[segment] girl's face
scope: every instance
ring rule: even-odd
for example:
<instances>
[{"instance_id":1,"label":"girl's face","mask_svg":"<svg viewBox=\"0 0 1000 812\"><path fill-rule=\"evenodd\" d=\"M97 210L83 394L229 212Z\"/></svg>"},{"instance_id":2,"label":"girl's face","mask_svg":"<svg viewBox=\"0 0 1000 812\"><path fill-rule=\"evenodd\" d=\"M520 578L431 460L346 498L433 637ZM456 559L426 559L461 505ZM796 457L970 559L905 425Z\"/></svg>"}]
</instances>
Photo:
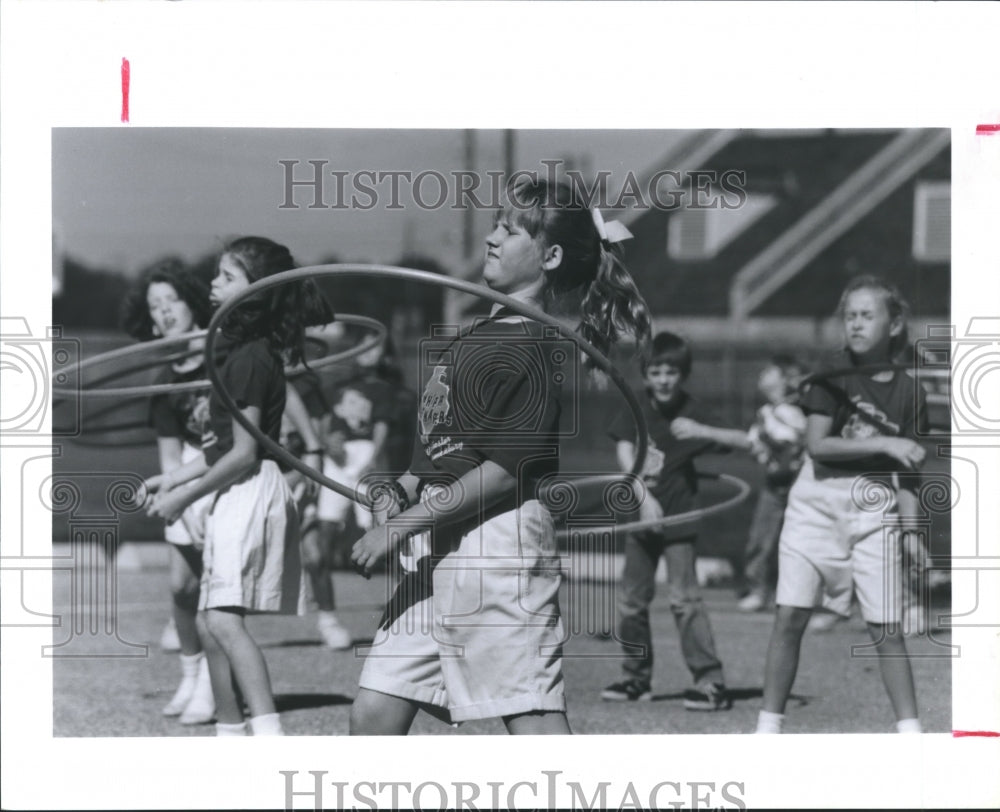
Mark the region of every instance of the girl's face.
<instances>
[{"instance_id":1,"label":"girl's face","mask_svg":"<svg viewBox=\"0 0 1000 812\"><path fill-rule=\"evenodd\" d=\"M498 218L495 228L486 238L486 254L483 276L484 281L492 290L509 295L527 289L541 281L544 275L544 250L540 239L533 238L524 228L513 221L504 213Z\"/></svg>"},{"instance_id":2,"label":"girl's face","mask_svg":"<svg viewBox=\"0 0 1000 812\"><path fill-rule=\"evenodd\" d=\"M843 315L847 346L854 355L860 358L878 360L888 357L890 340L902 330L901 319L893 319L890 315L884 295L878 291L866 288L861 288L848 294L845 302Z\"/></svg>"},{"instance_id":3,"label":"girl's face","mask_svg":"<svg viewBox=\"0 0 1000 812\"><path fill-rule=\"evenodd\" d=\"M225 254L220 258L218 272L212 281L210 299L214 306L218 306L248 287L250 283L245 272L232 258L229 254Z\"/></svg>"},{"instance_id":4,"label":"girl's face","mask_svg":"<svg viewBox=\"0 0 1000 812\"><path fill-rule=\"evenodd\" d=\"M154 332L158 335L165 337L171 337L194 330L195 322L191 309L179 295L173 285L167 282L152 282L148 287L146 296L150 316L155 328Z\"/></svg>"}]
</instances>

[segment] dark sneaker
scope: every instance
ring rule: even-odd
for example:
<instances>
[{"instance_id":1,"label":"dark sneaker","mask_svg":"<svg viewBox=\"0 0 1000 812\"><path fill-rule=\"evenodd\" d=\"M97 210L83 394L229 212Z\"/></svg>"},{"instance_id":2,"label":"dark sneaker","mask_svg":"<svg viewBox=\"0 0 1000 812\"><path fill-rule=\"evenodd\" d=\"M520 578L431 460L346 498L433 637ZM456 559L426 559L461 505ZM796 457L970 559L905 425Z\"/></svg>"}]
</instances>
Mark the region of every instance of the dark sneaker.
<instances>
[{"instance_id":1,"label":"dark sneaker","mask_svg":"<svg viewBox=\"0 0 1000 812\"><path fill-rule=\"evenodd\" d=\"M685 709L693 711L710 711L729 710L732 706L732 700L725 686L719 683L706 683L695 689L690 689L685 692L684 703Z\"/></svg>"},{"instance_id":2,"label":"dark sneaker","mask_svg":"<svg viewBox=\"0 0 1000 812\"><path fill-rule=\"evenodd\" d=\"M651 693L649 685L634 679L614 683L601 692L601 699L609 701L647 701L651 699Z\"/></svg>"}]
</instances>

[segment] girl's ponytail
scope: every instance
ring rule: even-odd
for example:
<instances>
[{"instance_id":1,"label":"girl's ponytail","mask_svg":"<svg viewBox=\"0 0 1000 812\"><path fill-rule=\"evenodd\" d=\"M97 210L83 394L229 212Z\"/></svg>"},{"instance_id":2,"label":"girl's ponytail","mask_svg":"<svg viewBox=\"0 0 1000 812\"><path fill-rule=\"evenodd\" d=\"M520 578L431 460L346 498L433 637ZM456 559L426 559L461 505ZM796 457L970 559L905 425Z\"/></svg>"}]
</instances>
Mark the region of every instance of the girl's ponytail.
<instances>
[{"instance_id":1,"label":"girl's ponytail","mask_svg":"<svg viewBox=\"0 0 1000 812\"><path fill-rule=\"evenodd\" d=\"M648 308L634 281L617 254L618 250L614 245L602 240L599 263L595 277L586 288L581 305L581 323L578 329L582 337L606 354L612 345L625 336L632 336L641 352L651 335L651 320Z\"/></svg>"}]
</instances>

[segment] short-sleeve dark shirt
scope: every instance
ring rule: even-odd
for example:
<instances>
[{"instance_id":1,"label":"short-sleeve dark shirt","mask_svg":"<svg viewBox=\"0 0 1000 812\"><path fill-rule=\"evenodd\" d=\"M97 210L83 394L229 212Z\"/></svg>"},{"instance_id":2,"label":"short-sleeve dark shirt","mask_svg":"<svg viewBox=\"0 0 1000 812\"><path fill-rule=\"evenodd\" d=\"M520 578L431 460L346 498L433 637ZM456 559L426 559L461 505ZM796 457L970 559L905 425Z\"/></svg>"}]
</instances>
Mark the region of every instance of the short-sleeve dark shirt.
<instances>
[{"instance_id":1,"label":"short-sleeve dark shirt","mask_svg":"<svg viewBox=\"0 0 1000 812\"><path fill-rule=\"evenodd\" d=\"M172 392L154 396L150 404L150 423L159 438L176 438L195 448L199 448L210 433L209 420L209 404L210 387L203 390ZM206 371L202 364L192 369L180 373L168 367L157 377L156 384L179 384L206 379Z\"/></svg>"},{"instance_id":2,"label":"short-sleeve dark shirt","mask_svg":"<svg viewBox=\"0 0 1000 812\"><path fill-rule=\"evenodd\" d=\"M719 425L718 421L706 411L705 407L683 389L672 403L666 404L657 401L645 391L637 393L648 428L648 449L642 475L650 494L660 503L666 516L694 509L698 486L694 459L701 454L719 449L715 443L702 439L677 439L670 430L670 422L677 417L685 417L711 425ZM616 441L626 441L635 445L637 441L636 427L631 412L623 407L613 418L608 431L609 436Z\"/></svg>"},{"instance_id":3,"label":"short-sleeve dark shirt","mask_svg":"<svg viewBox=\"0 0 1000 812\"><path fill-rule=\"evenodd\" d=\"M801 405L806 414L821 414L832 418L831 435L848 439L862 439L881 435L913 439L926 430L926 395L923 388L912 375L905 371L895 370L888 381L874 380L868 374L846 374L833 377L820 377L810 385L803 398ZM903 465L887 455L872 455L867 457L833 462L814 462L817 478L863 474L903 471ZM818 372L850 368L853 364L850 354L846 350L833 355L822 366Z\"/></svg>"},{"instance_id":4,"label":"short-sleeve dark shirt","mask_svg":"<svg viewBox=\"0 0 1000 812\"><path fill-rule=\"evenodd\" d=\"M557 367L565 358L565 341L548 335L542 325L503 310L488 319L480 320L460 336L422 342L422 362L429 370L417 410L417 436L410 471L422 479L459 477L490 459L518 480L518 491L509 508L535 497L539 480L558 471L560 402L562 376Z\"/></svg>"},{"instance_id":5,"label":"short-sleeve dark shirt","mask_svg":"<svg viewBox=\"0 0 1000 812\"><path fill-rule=\"evenodd\" d=\"M260 411L260 430L277 444L280 436L281 420L285 405L286 385L282 360L266 339L260 338L246 343L232 345L224 359L220 375L221 381L239 408L257 407ZM204 447L207 463L212 464L233 447L232 417L214 390L210 399L210 418L214 441ZM275 459L259 442L257 448L258 459Z\"/></svg>"}]
</instances>

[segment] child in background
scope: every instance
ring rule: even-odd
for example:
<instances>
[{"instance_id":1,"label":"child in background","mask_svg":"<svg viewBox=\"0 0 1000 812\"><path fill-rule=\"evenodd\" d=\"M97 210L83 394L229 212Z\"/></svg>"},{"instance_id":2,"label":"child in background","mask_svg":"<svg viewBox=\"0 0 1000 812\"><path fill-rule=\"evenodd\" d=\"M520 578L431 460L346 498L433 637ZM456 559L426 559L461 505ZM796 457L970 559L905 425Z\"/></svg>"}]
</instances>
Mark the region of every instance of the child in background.
<instances>
[{"instance_id":1,"label":"child in background","mask_svg":"<svg viewBox=\"0 0 1000 812\"><path fill-rule=\"evenodd\" d=\"M899 473L918 470L926 453L914 438L924 422L926 395L915 378L901 370L858 372L816 379L801 402L807 417L807 457L790 493L779 545L779 574L775 623L768 649L763 704L758 720L757 733L781 733L785 708L798 668L802 636L814 608L821 605L846 616L855 591L877 653L882 677L901 733L921 732L912 673L900 623L900 554L898 536L885 521L895 513ZM876 276L861 276L849 281L838 306L847 344L831 361L828 370L889 363L906 344L906 305L897 289ZM864 504L873 495L886 495L884 511Z\"/></svg>"},{"instance_id":2,"label":"child in background","mask_svg":"<svg viewBox=\"0 0 1000 812\"><path fill-rule=\"evenodd\" d=\"M320 433L325 452L324 475L348 487L358 487L366 476L375 470L389 431L388 400L383 397L374 404L363 384L351 383L341 386L333 395L333 407L322 417ZM327 646L333 649L346 649L352 645L352 636L336 617L332 576L334 570L345 563L351 538L347 533L352 515L354 524L361 530L372 528L372 512L360 504L328 488L321 488L317 508L318 524L314 548L311 544L304 562L318 607L318 628Z\"/></svg>"},{"instance_id":3,"label":"child in background","mask_svg":"<svg viewBox=\"0 0 1000 812\"><path fill-rule=\"evenodd\" d=\"M623 661L623 679L602 690L602 699L613 701L650 700L653 654L649 609L655 590L655 575L660 557L666 558L668 596L680 639L682 654L696 686L685 694L684 707L694 711L728 710L732 704L725 685L722 664L718 658L709 619L700 595L695 568L697 531L689 527L653 529L625 536L625 567L618 599L618 635L627 655ZM673 333L661 332L654 337L650 356L643 366L645 393L640 396L650 434L643 476L648 493L638 495L640 520L649 521L694 509L697 486L694 458L718 447L714 440L683 433L696 426L699 433L710 428L692 421L693 415L704 420L705 409L682 388L691 373L692 355L688 342ZM621 470L630 471L634 460L636 440L632 414L621 410L612 422L609 433L614 440ZM735 430L710 429L728 440L746 434Z\"/></svg>"},{"instance_id":4,"label":"child in background","mask_svg":"<svg viewBox=\"0 0 1000 812\"><path fill-rule=\"evenodd\" d=\"M205 520L212 502L212 494L207 494L189 507L178 521L166 525L164 535L170 554L170 577L173 629L180 655L182 679L174 695L162 711L164 716L177 717L182 724L190 725L211 722L215 708L208 668L196 623L202 562ZM208 289L195 275L184 269L180 262L168 260L156 264L145 273L141 282L127 297L123 311L123 328L134 338L141 341L180 336L207 325L211 315ZM155 396L150 402L150 421L156 433L161 476L167 474L198 456L207 430L209 389L168 393ZM167 366L155 382L159 384L174 384L203 380L206 376L201 348L203 339L191 339L189 349L196 352Z\"/></svg>"},{"instance_id":5,"label":"child in background","mask_svg":"<svg viewBox=\"0 0 1000 812\"><path fill-rule=\"evenodd\" d=\"M790 488L802 465L805 439L806 418L798 404L798 384L804 374L801 365L791 356L778 355L761 371L757 388L767 401L758 411L756 420L747 435L750 450L765 470L765 479L759 495L749 532L745 556L744 574L749 591L737 605L742 612L755 612L768 608L777 582L777 548Z\"/></svg>"}]
</instances>

